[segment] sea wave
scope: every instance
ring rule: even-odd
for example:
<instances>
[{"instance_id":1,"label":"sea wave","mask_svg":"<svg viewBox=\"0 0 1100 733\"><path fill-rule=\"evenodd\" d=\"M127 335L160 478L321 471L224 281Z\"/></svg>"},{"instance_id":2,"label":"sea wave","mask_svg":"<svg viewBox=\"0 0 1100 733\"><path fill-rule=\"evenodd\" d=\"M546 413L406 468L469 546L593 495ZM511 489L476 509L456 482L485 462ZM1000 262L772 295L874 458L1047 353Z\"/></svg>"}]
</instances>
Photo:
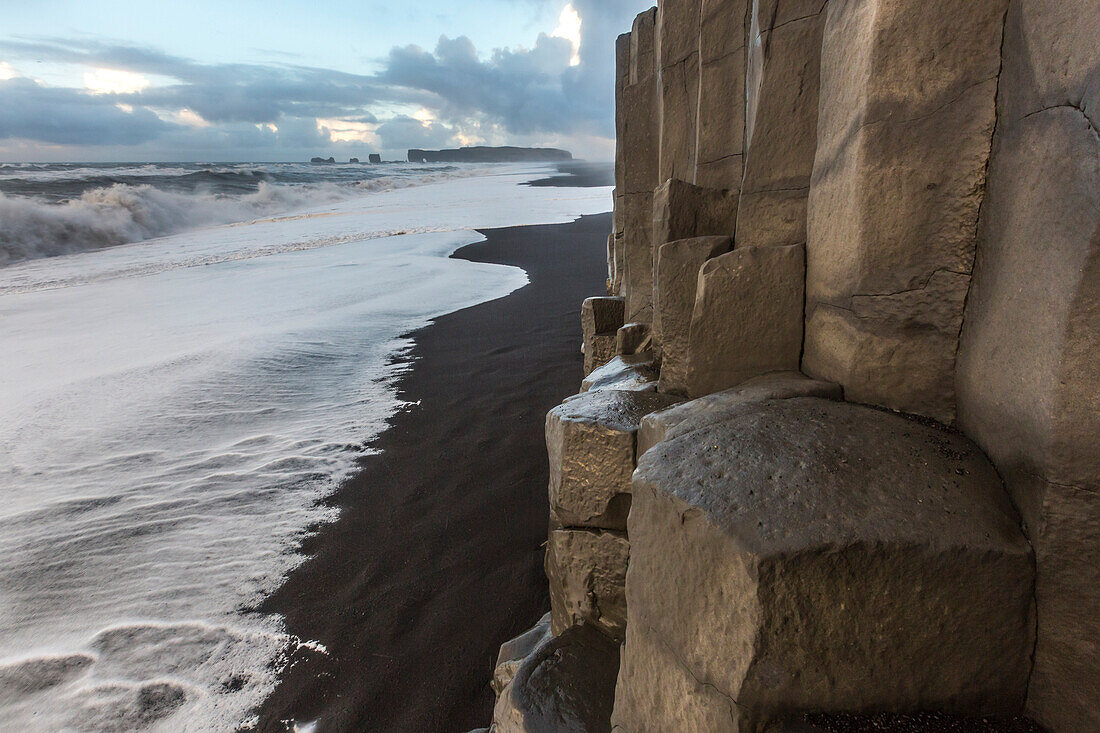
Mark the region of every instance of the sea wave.
<instances>
[{"instance_id":1,"label":"sea wave","mask_svg":"<svg viewBox=\"0 0 1100 733\"><path fill-rule=\"evenodd\" d=\"M368 193L422 185L472 173L468 171L448 170L419 175L389 176L346 183L325 182L301 184L277 184L261 180L244 193L228 193L206 190L178 191L145 184L118 183L85 191L77 197L54 202L41 197L0 194L0 266L25 260L69 254L122 244L138 242L204 226L241 222L343 201ZM226 171L211 173L224 176ZM241 175L239 170L227 175ZM256 175L252 170L243 175Z\"/></svg>"}]
</instances>

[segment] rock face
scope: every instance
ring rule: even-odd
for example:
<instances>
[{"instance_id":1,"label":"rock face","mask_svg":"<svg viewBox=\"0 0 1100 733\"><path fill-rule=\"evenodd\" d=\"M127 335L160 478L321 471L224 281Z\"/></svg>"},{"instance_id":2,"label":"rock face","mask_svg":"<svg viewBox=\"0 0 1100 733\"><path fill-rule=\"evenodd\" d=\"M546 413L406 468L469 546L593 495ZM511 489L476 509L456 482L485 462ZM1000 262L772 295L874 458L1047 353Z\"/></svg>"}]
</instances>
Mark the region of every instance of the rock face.
<instances>
[{"instance_id":1,"label":"rock face","mask_svg":"<svg viewBox=\"0 0 1100 733\"><path fill-rule=\"evenodd\" d=\"M673 405L675 399L650 392L606 390L587 392L551 410L546 417L546 441L550 464L549 497L552 517L559 526L574 528L583 527L625 531L629 500L631 475L634 469L636 433L645 414Z\"/></svg>"},{"instance_id":2,"label":"rock face","mask_svg":"<svg viewBox=\"0 0 1100 733\"><path fill-rule=\"evenodd\" d=\"M737 246L797 245L806 241L806 204L817 141L818 92L822 28L824 24L827 0L755 0L752 5L747 54L744 171L736 234Z\"/></svg>"},{"instance_id":3,"label":"rock face","mask_svg":"<svg viewBox=\"0 0 1100 733\"><path fill-rule=\"evenodd\" d=\"M616 336L618 329L622 326L625 313L625 302L622 298L610 297L587 298L582 305L581 315L584 361L584 372L586 376L612 359L616 353Z\"/></svg>"},{"instance_id":4,"label":"rock face","mask_svg":"<svg viewBox=\"0 0 1100 733\"><path fill-rule=\"evenodd\" d=\"M955 413L953 379L954 361L974 256L976 231L994 126L1002 30L1007 0L975 2L952 0L932 14L923 2L831 2L824 40L818 152L810 198L807 291L808 322L805 367L809 374L842 383L850 399L884 405L952 423Z\"/></svg>"},{"instance_id":5,"label":"rock face","mask_svg":"<svg viewBox=\"0 0 1100 733\"><path fill-rule=\"evenodd\" d=\"M1028 707L1041 724L1054 731L1100 730L1100 461L1100 229L1100 140L1097 121L1100 108L1100 3L1026 0L1012 3L1007 16L994 145L978 236L977 255L959 348L957 379L959 425L983 447L998 466L1020 510L1037 556L1038 637Z\"/></svg>"},{"instance_id":6,"label":"rock face","mask_svg":"<svg viewBox=\"0 0 1100 733\"><path fill-rule=\"evenodd\" d=\"M619 645L593 628L581 625L569 628L559 635L546 638L521 662L512 681L498 698L494 713L494 730L498 733L607 733L610 729L610 717L614 696L614 680L619 661Z\"/></svg>"},{"instance_id":7,"label":"rock face","mask_svg":"<svg viewBox=\"0 0 1100 733\"><path fill-rule=\"evenodd\" d=\"M730 251L732 240L729 236L710 236L674 241L661 245L657 253L657 262L653 327L654 337L661 345L662 358L660 391L672 394L687 394L687 350L691 319L696 297L699 270L706 261Z\"/></svg>"},{"instance_id":8,"label":"rock face","mask_svg":"<svg viewBox=\"0 0 1100 733\"><path fill-rule=\"evenodd\" d=\"M673 179L694 182L696 158L696 128L699 91L700 58L699 54L700 0L666 0L658 5L660 19L658 25L658 56L660 88L660 152L659 175L661 182Z\"/></svg>"},{"instance_id":9,"label":"rock face","mask_svg":"<svg viewBox=\"0 0 1100 733\"><path fill-rule=\"evenodd\" d=\"M739 191L742 182L745 106L745 78L746 48L749 20L749 2L745 0L703 0L700 4L700 25L699 48L700 59L698 107L696 125L696 148L695 183L709 188Z\"/></svg>"},{"instance_id":10,"label":"rock face","mask_svg":"<svg viewBox=\"0 0 1100 733\"><path fill-rule=\"evenodd\" d=\"M617 54L626 56L627 70L618 76L622 86L617 96L617 188L616 211L622 225L621 254L616 260L623 291L629 294L627 301L627 321L648 323L651 319L651 260L653 190L659 184L659 96L657 66L657 10L653 9L637 16L627 42L617 44Z\"/></svg>"},{"instance_id":11,"label":"rock face","mask_svg":"<svg viewBox=\"0 0 1100 733\"><path fill-rule=\"evenodd\" d=\"M523 661L536 649L547 641L551 635L551 617L548 613L531 629L517 637L501 645L498 656L491 685L494 691L498 696L510 684Z\"/></svg>"},{"instance_id":12,"label":"rock face","mask_svg":"<svg viewBox=\"0 0 1100 733\"><path fill-rule=\"evenodd\" d=\"M626 587L630 615L612 722L624 730L756 730L774 718L802 710L941 709L982 714L1016 711L1026 685L1032 639L1032 556L995 470L974 445L960 436L869 408L813 398L767 401L729 420L663 442L642 456L634 482L634 504L628 524L633 546Z\"/></svg>"},{"instance_id":13,"label":"rock face","mask_svg":"<svg viewBox=\"0 0 1100 733\"><path fill-rule=\"evenodd\" d=\"M551 531L547 547L545 567L550 589L553 633L558 634L575 625L587 623L615 640L622 641L625 635L626 623L625 581L630 549L629 542L623 532L560 529Z\"/></svg>"},{"instance_id":14,"label":"rock face","mask_svg":"<svg viewBox=\"0 0 1100 733\"><path fill-rule=\"evenodd\" d=\"M779 247L737 247L731 252L708 260L700 270L687 350L687 393L695 397L728 388L767 372L798 369L802 342L803 289L805 268L803 245Z\"/></svg>"},{"instance_id":15,"label":"rock face","mask_svg":"<svg viewBox=\"0 0 1100 733\"><path fill-rule=\"evenodd\" d=\"M653 273L650 289L655 289L659 249L665 244L673 241L710 235L732 236L737 216L737 200L736 191L703 188L680 180L673 179L667 181L655 190L653 199L651 265ZM660 333L654 333L660 346Z\"/></svg>"}]
</instances>

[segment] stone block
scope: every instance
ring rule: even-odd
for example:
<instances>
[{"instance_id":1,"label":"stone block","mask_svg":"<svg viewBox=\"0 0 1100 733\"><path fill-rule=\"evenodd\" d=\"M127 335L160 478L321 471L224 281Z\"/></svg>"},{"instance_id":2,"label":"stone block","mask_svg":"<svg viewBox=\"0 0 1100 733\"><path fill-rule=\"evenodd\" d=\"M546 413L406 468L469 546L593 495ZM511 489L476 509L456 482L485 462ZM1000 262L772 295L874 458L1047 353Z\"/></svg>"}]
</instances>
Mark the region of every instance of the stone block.
<instances>
[{"instance_id":1,"label":"stone block","mask_svg":"<svg viewBox=\"0 0 1100 733\"><path fill-rule=\"evenodd\" d=\"M729 251L733 245L730 236L710 236L679 240L661 245L658 249L653 324L654 340L660 343L662 355L661 375L659 391L675 394L685 394L687 387L687 362L686 357L692 314L695 302L699 271L705 261Z\"/></svg>"},{"instance_id":2,"label":"stone block","mask_svg":"<svg viewBox=\"0 0 1100 733\"><path fill-rule=\"evenodd\" d=\"M774 372L748 380L735 388L711 394L646 415L642 420L637 437L637 453L639 457L658 443L702 428L729 420L747 410L754 410L759 403L769 400L809 397L838 400L844 398L840 385L811 379L798 372Z\"/></svg>"},{"instance_id":3,"label":"stone block","mask_svg":"<svg viewBox=\"0 0 1100 733\"><path fill-rule=\"evenodd\" d=\"M619 662L619 644L589 626L575 626L556 636L545 639L520 665L513 680L499 697L494 710L493 729L498 733L609 733L611 712L615 693L615 680Z\"/></svg>"},{"instance_id":4,"label":"stone block","mask_svg":"<svg viewBox=\"0 0 1100 733\"><path fill-rule=\"evenodd\" d=\"M629 543L624 533L599 530L573 529L556 529L550 532L545 559L545 570L549 583L551 603L551 629L556 636L576 624L587 623L610 637L620 641L624 638L627 619L625 593L625 579L629 557Z\"/></svg>"},{"instance_id":5,"label":"stone block","mask_svg":"<svg viewBox=\"0 0 1100 733\"><path fill-rule=\"evenodd\" d=\"M657 256L660 247L669 242L685 239L711 235L732 236L736 221L738 201L736 191L703 188L681 180L674 179L666 181L653 192L651 265L652 272L651 289L656 285ZM663 350L660 339L660 334L655 332L655 340L658 348Z\"/></svg>"},{"instance_id":6,"label":"stone block","mask_svg":"<svg viewBox=\"0 0 1100 733\"><path fill-rule=\"evenodd\" d=\"M592 334L615 333L624 324L625 310L625 303L622 298L614 297L592 297L584 300L582 304L582 329L585 334Z\"/></svg>"},{"instance_id":7,"label":"stone block","mask_svg":"<svg viewBox=\"0 0 1100 733\"><path fill-rule=\"evenodd\" d=\"M597 368L607 363L615 355L616 331L622 326L625 310L625 300L617 297L596 297L587 299L583 302L581 313L584 361L584 372L586 376Z\"/></svg>"},{"instance_id":8,"label":"stone block","mask_svg":"<svg viewBox=\"0 0 1100 733\"><path fill-rule=\"evenodd\" d=\"M523 660L527 657L539 646L546 642L551 635L551 613L546 613L536 625L521 635L502 644L499 651L491 686L497 696L501 694L506 686L511 683Z\"/></svg>"},{"instance_id":9,"label":"stone block","mask_svg":"<svg viewBox=\"0 0 1100 733\"><path fill-rule=\"evenodd\" d=\"M979 715L1018 712L1026 689L1033 638L1033 558L1014 509L993 466L973 443L960 435L874 408L813 398L766 401L732 419L660 443L639 459L630 518L631 558L627 576L628 626L612 723L625 730L762 730L772 721L801 711L934 710Z\"/></svg>"},{"instance_id":10,"label":"stone block","mask_svg":"<svg viewBox=\"0 0 1100 733\"><path fill-rule=\"evenodd\" d=\"M582 393L611 390L626 391L656 391L659 377L658 366L650 352L644 352L636 355L616 356L603 366L595 370L582 381Z\"/></svg>"},{"instance_id":11,"label":"stone block","mask_svg":"<svg viewBox=\"0 0 1100 733\"><path fill-rule=\"evenodd\" d=\"M808 210L806 352L802 369L810 375L842 383L849 398L931 417L949 425L955 418L954 368L959 336L975 253L976 234L996 118L995 107L1006 1L949 0L930 13L926 2L836 2L829 5L823 43L817 153Z\"/></svg>"},{"instance_id":12,"label":"stone block","mask_svg":"<svg viewBox=\"0 0 1100 733\"><path fill-rule=\"evenodd\" d=\"M646 414L673 405L674 399L651 392L606 390L585 392L551 410L546 417L545 430L550 469L549 498L552 517L558 526L625 530L629 502L630 482L635 463L635 440L640 421Z\"/></svg>"},{"instance_id":13,"label":"stone block","mask_svg":"<svg viewBox=\"0 0 1100 733\"><path fill-rule=\"evenodd\" d=\"M802 347L804 287L804 246L796 245L779 247L741 247L707 261L700 271L687 351L687 394L696 397L730 388L756 376L772 371L797 371Z\"/></svg>"},{"instance_id":14,"label":"stone block","mask_svg":"<svg viewBox=\"0 0 1100 733\"><path fill-rule=\"evenodd\" d=\"M616 353L623 356L635 355L650 337L650 325L641 323L630 323L624 325L618 330L616 338Z\"/></svg>"},{"instance_id":15,"label":"stone block","mask_svg":"<svg viewBox=\"0 0 1100 733\"><path fill-rule=\"evenodd\" d=\"M736 224L738 199L735 191L707 188L676 179L664 181L654 192L652 215L653 244L655 249L669 242L711 235L732 236Z\"/></svg>"}]
</instances>

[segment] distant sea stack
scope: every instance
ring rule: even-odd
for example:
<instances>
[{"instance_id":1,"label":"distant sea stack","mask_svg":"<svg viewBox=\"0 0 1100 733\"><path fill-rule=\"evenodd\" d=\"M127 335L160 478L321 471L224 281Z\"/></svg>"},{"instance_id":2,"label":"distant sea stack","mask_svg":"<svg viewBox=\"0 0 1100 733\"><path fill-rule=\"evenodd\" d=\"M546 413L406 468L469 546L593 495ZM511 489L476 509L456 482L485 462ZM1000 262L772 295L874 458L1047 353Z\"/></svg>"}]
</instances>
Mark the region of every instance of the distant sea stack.
<instances>
[{"instance_id":1,"label":"distant sea stack","mask_svg":"<svg viewBox=\"0 0 1100 733\"><path fill-rule=\"evenodd\" d=\"M325 158L317 157L313 157L310 162L314 164L333 164L336 162L334 157Z\"/></svg>"},{"instance_id":2,"label":"distant sea stack","mask_svg":"<svg viewBox=\"0 0 1100 733\"><path fill-rule=\"evenodd\" d=\"M408 161L414 163L478 163L544 161L565 161L572 160L572 154L564 150L549 148L494 147L477 146L433 151L414 149L408 150Z\"/></svg>"},{"instance_id":3,"label":"distant sea stack","mask_svg":"<svg viewBox=\"0 0 1100 733\"><path fill-rule=\"evenodd\" d=\"M1100 731L1100 146L1096 117L1100 72L1100 6L1093 0L878 0L780 3L743 0L660 0L616 44L617 151L614 226L607 243L607 291L580 306L585 380L545 421L550 517L545 553L551 612L529 632L500 647L493 731L765 733L843 731Z\"/></svg>"},{"instance_id":4,"label":"distant sea stack","mask_svg":"<svg viewBox=\"0 0 1100 733\"><path fill-rule=\"evenodd\" d=\"M369 156L368 160L370 164L379 164L382 162L381 155L372 153Z\"/></svg>"}]
</instances>

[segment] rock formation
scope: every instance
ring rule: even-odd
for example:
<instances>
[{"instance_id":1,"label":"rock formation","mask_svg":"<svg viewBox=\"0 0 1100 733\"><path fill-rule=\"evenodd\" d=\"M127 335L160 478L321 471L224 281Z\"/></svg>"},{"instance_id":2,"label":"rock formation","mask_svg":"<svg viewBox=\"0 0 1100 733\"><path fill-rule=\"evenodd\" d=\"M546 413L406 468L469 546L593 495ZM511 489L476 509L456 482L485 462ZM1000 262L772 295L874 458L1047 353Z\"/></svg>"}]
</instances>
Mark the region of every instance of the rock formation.
<instances>
[{"instance_id":1,"label":"rock formation","mask_svg":"<svg viewBox=\"0 0 1100 733\"><path fill-rule=\"evenodd\" d=\"M368 161L371 164L382 164L382 159L380 154L373 153L369 154Z\"/></svg>"},{"instance_id":2,"label":"rock formation","mask_svg":"<svg viewBox=\"0 0 1100 733\"><path fill-rule=\"evenodd\" d=\"M496 730L745 731L812 730L822 716L935 727L968 716L1007 716L1020 731L1025 716L1052 732L1100 731L1100 76L1100 0L660 0L616 44L617 153L614 229L608 241L608 297L591 298L582 309L586 380L547 420L551 515L546 564L553 602L549 621L501 649Z\"/></svg>"}]
</instances>

